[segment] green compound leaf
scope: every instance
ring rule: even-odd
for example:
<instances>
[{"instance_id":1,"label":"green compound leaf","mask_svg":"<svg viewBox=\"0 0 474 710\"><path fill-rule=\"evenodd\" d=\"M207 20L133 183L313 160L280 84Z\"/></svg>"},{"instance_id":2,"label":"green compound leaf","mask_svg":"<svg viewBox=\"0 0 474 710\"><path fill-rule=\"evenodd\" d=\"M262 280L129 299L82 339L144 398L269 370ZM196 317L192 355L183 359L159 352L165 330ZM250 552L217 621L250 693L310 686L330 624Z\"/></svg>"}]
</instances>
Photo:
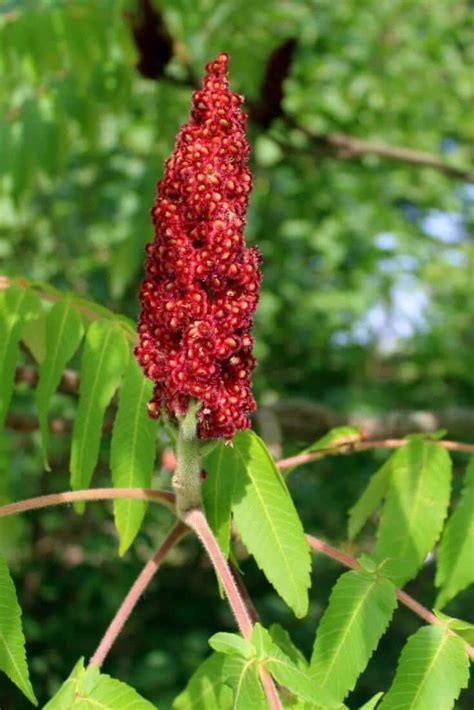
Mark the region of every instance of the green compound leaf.
<instances>
[{"instance_id":1,"label":"green compound leaf","mask_svg":"<svg viewBox=\"0 0 474 710\"><path fill-rule=\"evenodd\" d=\"M41 304L34 291L13 285L0 293L0 426L2 428L11 399L14 385L15 369L18 357L19 342L23 328L27 321L38 318L41 312Z\"/></svg>"},{"instance_id":2,"label":"green compound leaf","mask_svg":"<svg viewBox=\"0 0 474 710\"><path fill-rule=\"evenodd\" d=\"M232 507L235 523L244 544L277 592L299 618L307 613L311 564L310 551L301 522L285 483L274 462L260 438L252 431L238 433L233 439L233 448L226 447L223 460L228 459L235 474Z\"/></svg>"},{"instance_id":3,"label":"green compound leaf","mask_svg":"<svg viewBox=\"0 0 474 710\"><path fill-rule=\"evenodd\" d=\"M173 710L219 710L232 707L232 691L228 686L224 685L223 668L225 656L214 652L200 666L194 673L185 689L174 701L172 706Z\"/></svg>"},{"instance_id":4,"label":"green compound leaf","mask_svg":"<svg viewBox=\"0 0 474 710\"><path fill-rule=\"evenodd\" d=\"M380 505L389 488L393 466L396 465L396 458L400 451L397 451L389 458L375 474L373 474L367 487L359 499L349 511L348 530L348 536L350 540L354 539L366 523L369 518Z\"/></svg>"},{"instance_id":5,"label":"green compound leaf","mask_svg":"<svg viewBox=\"0 0 474 710\"><path fill-rule=\"evenodd\" d=\"M129 356L129 347L121 326L110 320L100 320L92 323L87 332L82 360L80 394L79 404L73 429L70 468L71 474L71 486L73 490L86 488L89 484L98 459L102 425L105 411L118 385ZM81 513L84 509L84 503L76 503L76 509Z\"/></svg>"},{"instance_id":6,"label":"green compound leaf","mask_svg":"<svg viewBox=\"0 0 474 710\"><path fill-rule=\"evenodd\" d=\"M25 644L21 620L21 609L18 603L15 588L4 559L0 556L0 668L34 705L38 704L30 681L26 659Z\"/></svg>"},{"instance_id":7,"label":"green compound leaf","mask_svg":"<svg viewBox=\"0 0 474 710\"><path fill-rule=\"evenodd\" d=\"M76 664L69 677L50 701L44 706L44 710L101 710L156 710L156 706L143 698L130 686L105 674L101 674L97 665L85 669L83 657Z\"/></svg>"},{"instance_id":8,"label":"green compound leaf","mask_svg":"<svg viewBox=\"0 0 474 710\"><path fill-rule=\"evenodd\" d=\"M113 485L117 487L150 487L156 453L156 434L158 422L149 417L146 404L152 396L153 383L144 376L134 357L131 356L125 372L119 398L118 408L112 433L110 459ZM147 507L146 502L133 500L115 500L114 505L115 522L119 535L120 543L119 552L121 556L125 553L134 540L141 526Z\"/></svg>"},{"instance_id":9,"label":"green compound leaf","mask_svg":"<svg viewBox=\"0 0 474 710\"><path fill-rule=\"evenodd\" d=\"M459 503L446 524L439 549L437 569L435 582L436 586L441 588L436 600L435 607L442 607L458 593L474 582L474 458L471 458L466 471L463 489Z\"/></svg>"},{"instance_id":10,"label":"green compound leaf","mask_svg":"<svg viewBox=\"0 0 474 710\"><path fill-rule=\"evenodd\" d=\"M369 574L363 571L351 571L342 575L333 588L328 606L322 618L317 633L311 663L311 671L318 687L325 690L338 701L342 701L354 687L358 677L363 671L389 624L397 604L394 585L386 579Z\"/></svg>"},{"instance_id":11,"label":"green compound leaf","mask_svg":"<svg viewBox=\"0 0 474 710\"><path fill-rule=\"evenodd\" d=\"M77 311L73 308L68 298L57 303L53 306L46 319L46 344L45 355L39 370L39 380L36 392L36 400L43 446L45 469L50 470L47 457L49 437L48 416L50 400L58 385L64 368L67 363L73 356L80 344L84 330L82 320Z\"/></svg>"},{"instance_id":12,"label":"green compound leaf","mask_svg":"<svg viewBox=\"0 0 474 710\"><path fill-rule=\"evenodd\" d=\"M452 708L462 689L466 687L469 679L469 661L461 638L450 635L447 629L441 626L431 626L422 628L409 638L401 654L393 683L377 710L426 710L430 708L448 710Z\"/></svg>"},{"instance_id":13,"label":"green compound leaf","mask_svg":"<svg viewBox=\"0 0 474 710\"><path fill-rule=\"evenodd\" d=\"M375 558L380 561L387 560L383 573L401 587L418 572L426 556L434 546L441 532L449 504L451 484L451 460L446 450L435 443L421 438L413 438L400 449L392 470L390 485L378 530Z\"/></svg>"},{"instance_id":14,"label":"green compound leaf","mask_svg":"<svg viewBox=\"0 0 474 710\"><path fill-rule=\"evenodd\" d=\"M206 514L209 524L215 535L222 551L227 558L229 553L230 541L230 527L233 484L236 474L236 468L239 464L235 457L225 455L227 448L221 440L205 458L203 464L207 477L202 486L202 493Z\"/></svg>"}]
</instances>

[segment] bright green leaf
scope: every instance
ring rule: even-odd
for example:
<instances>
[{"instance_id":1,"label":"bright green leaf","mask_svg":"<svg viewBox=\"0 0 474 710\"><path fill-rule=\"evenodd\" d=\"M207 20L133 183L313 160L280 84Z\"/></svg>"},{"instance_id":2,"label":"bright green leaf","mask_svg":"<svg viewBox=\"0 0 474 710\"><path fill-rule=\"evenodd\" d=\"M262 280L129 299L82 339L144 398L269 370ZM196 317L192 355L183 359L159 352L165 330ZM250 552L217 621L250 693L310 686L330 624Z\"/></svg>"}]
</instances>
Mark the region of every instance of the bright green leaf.
<instances>
[{"instance_id":1,"label":"bright green leaf","mask_svg":"<svg viewBox=\"0 0 474 710\"><path fill-rule=\"evenodd\" d=\"M118 385L129 356L129 347L122 328L112 320L100 320L92 323L87 332L82 360L80 394L79 404L73 430L70 467L71 473L71 486L73 490L84 488L89 485L98 458L102 424L105 411ZM78 512L84 510L84 502L76 504Z\"/></svg>"},{"instance_id":2,"label":"bright green leaf","mask_svg":"<svg viewBox=\"0 0 474 710\"><path fill-rule=\"evenodd\" d=\"M383 572L399 586L403 586L407 581L415 576L429 551L434 547L442 529L449 505L451 482L451 460L446 450L430 441L417 438L411 440L399 450L396 461L393 465L390 485L377 534L376 559L387 562Z\"/></svg>"},{"instance_id":3,"label":"bright green leaf","mask_svg":"<svg viewBox=\"0 0 474 710\"><path fill-rule=\"evenodd\" d=\"M25 649L25 641L22 628L21 617L21 609L18 603L15 588L4 559L0 556L0 668L34 705L38 705L29 677Z\"/></svg>"},{"instance_id":4,"label":"bright green leaf","mask_svg":"<svg viewBox=\"0 0 474 710\"><path fill-rule=\"evenodd\" d=\"M350 571L341 576L332 590L328 606L322 618L317 633L311 663L311 670L318 687L328 691L336 700L342 701L354 687L358 677L364 670L381 637L389 624L397 604L394 585L386 579L372 575L362 571Z\"/></svg>"},{"instance_id":5,"label":"bright green leaf","mask_svg":"<svg viewBox=\"0 0 474 710\"><path fill-rule=\"evenodd\" d=\"M185 689L173 702L173 710L219 710L232 707L232 692L230 688L224 685L223 670L223 665L225 660L225 656L221 654L213 653L199 667L194 673Z\"/></svg>"},{"instance_id":6,"label":"bright green leaf","mask_svg":"<svg viewBox=\"0 0 474 710\"><path fill-rule=\"evenodd\" d=\"M334 428L307 448L305 452L314 452L339 446L346 444L353 444L361 440L362 436L361 430L357 427L347 425Z\"/></svg>"},{"instance_id":7,"label":"bright green leaf","mask_svg":"<svg viewBox=\"0 0 474 710\"><path fill-rule=\"evenodd\" d=\"M101 673L97 665L85 669L83 659L79 660L71 674L52 699L45 705L44 710L92 710L96 709L105 710L156 710L155 706L143 698L132 688L123 682Z\"/></svg>"},{"instance_id":8,"label":"bright green leaf","mask_svg":"<svg viewBox=\"0 0 474 710\"><path fill-rule=\"evenodd\" d=\"M443 626L424 626L410 637L402 651L393 683L377 710L426 710L430 708L448 710L452 708L462 688L466 688L469 677L469 661L462 639L451 635Z\"/></svg>"},{"instance_id":9,"label":"bright green leaf","mask_svg":"<svg viewBox=\"0 0 474 710\"><path fill-rule=\"evenodd\" d=\"M375 695L368 701L362 706L358 709L361 710L374 710L376 707L379 701L382 697L384 693L383 694L383 691L379 692Z\"/></svg>"},{"instance_id":10,"label":"bright green leaf","mask_svg":"<svg viewBox=\"0 0 474 710\"><path fill-rule=\"evenodd\" d=\"M441 588L436 600L435 606L442 607L459 592L474 582L474 456L470 461L466 471L464 485L459 503L446 524L439 549L435 585Z\"/></svg>"},{"instance_id":11,"label":"bright green leaf","mask_svg":"<svg viewBox=\"0 0 474 710\"><path fill-rule=\"evenodd\" d=\"M236 476L236 467L240 465L236 457L226 456L226 447L224 442L219 442L204 459L203 466L207 473L207 477L202 486L202 494L208 522L216 537L223 553L228 557L230 541L230 527L232 496L233 487Z\"/></svg>"},{"instance_id":12,"label":"bright green leaf","mask_svg":"<svg viewBox=\"0 0 474 710\"><path fill-rule=\"evenodd\" d=\"M243 542L276 590L299 618L307 613L311 562L310 553L301 522L285 483L274 462L260 438L251 431L236 434L233 441L233 448L228 447L224 452L224 460L233 461L232 468L235 474L232 508L236 525Z\"/></svg>"},{"instance_id":13,"label":"bright green leaf","mask_svg":"<svg viewBox=\"0 0 474 710\"><path fill-rule=\"evenodd\" d=\"M234 655L231 656L227 655L223 665L223 674L227 683L231 686L234 691L234 698L232 706L232 710L268 710L268 707L259 677L259 671L256 659L247 659Z\"/></svg>"},{"instance_id":14,"label":"bright green leaf","mask_svg":"<svg viewBox=\"0 0 474 710\"><path fill-rule=\"evenodd\" d=\"M220 632L213 635L209 640L209 645L216 651L225 654L236 654L248 659L256 655L256 650L252 643L248 640L237 634L224 632Z\"/></svg>"},{"instance_id":15,"label":"bright green leaf","mask_svg":"<svg viewBox=\"0 0 474 710\"><path fill-rule=\"evenodd\" d=\"M272 624L268 630L274 644L280 648L291 660L293 664L302 669L306 669L308 667L308 663L303 653L294 644L288 632L278 624Z\"/></svg>"},{"instance_id":16,"label":"bright green leaf","mask_svg":"<svg viewBox=\"0 0 474 710\"><path fill-rule=\"evenodd\" d=\"M474 644L474 625L464 620L449 616L434 608L434 614L448 627L464 638L469 644Z\"/></svg>"},{"instance_id":17,"label":"bright green leaf","mask_svg":"<svg viewBox=\"0 0 474 710\"><path fill-rule=\"evenodd\" d=\"M149 417L146 404L152 396L153 383L144 376L134 357L130 357L121 388L117 412L112 433L110 459L113 485L117 487L150 487L156 453L156 434L158 421ZM140 529L146 510L146 502L133 500L115 500L114 505L115 521L120 540L119 554L123 555L132 543Z\"/></svg>"},{"instance_id":18,"label":"bright green leaf","mask_svg":"<svg viewBox=\"0 0 474 710\"><path fill-rule=\"evenodd\" d=\"M13 285L0 293L0 427L2 426L11 400L14 384L15 369L18 357L18 346L24 324L29 320L36 318L40 315L41 309L39 299L33 291L16 285Z\"/></svg>"},{"instance_id":19,"label":"bright green leaf","mask_svg":"<svg viewBox=\"0 0 474 710\"><path fill-rule=\"evenodd\" d=\"M36 392L36 402L38 410L40 427L43 445L45 467L49 469L47 456L49 436L48 415L50 400L58 385L64 368L67 363L72 357L78 348L83 335L83 325L81 317L71 305L69 299L64 299L54 305L48 315L46 321L46 346L45 357L40 366L38 386Z\"/></svg>"}]
</instances>

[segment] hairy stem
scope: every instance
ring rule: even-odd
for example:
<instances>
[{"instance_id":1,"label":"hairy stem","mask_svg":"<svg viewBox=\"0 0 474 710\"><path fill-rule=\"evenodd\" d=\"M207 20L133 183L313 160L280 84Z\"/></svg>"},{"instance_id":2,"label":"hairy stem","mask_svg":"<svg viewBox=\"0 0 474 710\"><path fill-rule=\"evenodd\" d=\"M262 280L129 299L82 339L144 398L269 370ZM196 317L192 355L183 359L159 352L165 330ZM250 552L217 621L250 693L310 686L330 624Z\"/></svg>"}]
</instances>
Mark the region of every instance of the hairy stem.
<instances>
[{"instance_id":1,"label":"hairy stem","mask_svg":"<svg viewBox=\"0 0 474 710\"><path fill-rule=\"evenodd\" d=\"M49 506L65 504L80 501L91 501L121 499L136 499L163 504L174 512L175 508L175 495L170 492L139 488L99 488L74 491L68 491L35 497L0 506L0 518L26 511L44 508Z\"/></svg>"},{"instance_id":2,"label":"hairy stem","mask_svg":"<svg viewBox=\"0 0 474 710\"><path fill-rule=\"evenodd\" d=\"M361 568L358 561L353 557L342 551L334 547L311 535L307 534L306 538L311 547L316 550L348 567L356 570ZM399 601L427 622L434 625L444 625L442 621L428 609L414 599L401 589L396 589L396 595ZM467 643L465 643L466 650L470 658L474 660L474 647ZM453 635L459 635L450 629L449 632Z\"/></svg>"},{"instance_id":3,"label":"hairy stem","mask_svg":"<svg viewBox=\"0 0 474 710\"><path fill-rule=\"evenodd\" d=\"M178 436L176 444L176 469L173 478L173 485L176 492L176 509L179 517L183 518L188 511L195 508L202 508L201 483L201 459L200 444L196 434L197 422L197 414L200 404L195 400L190 400L186 416L178 417L179 425Z\"/></svg>"},{"instance_id":4,"label":"hairy stem","mask_svg":"<svg viewBox=\"0 0 474 710\"><path fill-rule=\"evenodd\" d=\"M240 592L235 579L202 510L195 509L188 512L184 517L184 521L195 533L202 543L221 582L230 606L237 622L238 627L243 637L249 639L252 634L253 623L249 610ZM276 687L270 675L264 668L260 668L259 672L270 710L283 710Z\"/></svg>"},{"instance_id":5,"label":"hairy stem","mask_svg":"<svg viewBox=\"0 0 474 710\"><path fill-rule=\"evenodd\" d=\"M187 532L186 526L179 520L174 526L166 537L153 557L148 561L126 596L105 633L89 662L89 666L96 664L100 666L102 665L110 649L137 603L142 594L159 568L161 563L171 549Z\"/></svg>"}]
</instances>

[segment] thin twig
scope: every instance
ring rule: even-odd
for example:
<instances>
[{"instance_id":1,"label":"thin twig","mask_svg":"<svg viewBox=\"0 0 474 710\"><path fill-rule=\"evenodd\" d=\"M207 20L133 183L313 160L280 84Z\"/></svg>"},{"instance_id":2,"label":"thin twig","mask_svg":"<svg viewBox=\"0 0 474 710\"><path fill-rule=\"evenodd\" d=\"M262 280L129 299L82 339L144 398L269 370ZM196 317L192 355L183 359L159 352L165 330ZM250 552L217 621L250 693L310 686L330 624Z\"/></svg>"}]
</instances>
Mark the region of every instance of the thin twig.
<instances>
[{"instance_id":1,"label":"thin twig","mask_svg":"<svg viewBox=\"0 0 474 710\"><path fill-rule=\"evenodd\" d=\"M318 450L320 451L299 454L275 462L280 469L288 468L307 463L332 455L350 454L377 448L398 448L407 444L409 439L385 439L378 441L366 441L344 442ZM469 453L474 453L474 444L444 440L434 442L443 448L450 450Z\"/></svg>"},{"instance_id":2,"label":"thin twig","mask_svg":"<svg viewBox=\"0 0 474 710\"><path fill-rule=\"evenodd\" d=\"M136 499L159 503L164 505L174 512L175 506L175 496L171 492L140 488L98 488L73 491L68 491L35 497L0 506L0 518L31 510L44 508L50 506L70 503L78 501L90 501L124 499Z\"/></svg>"},{"instance_id":3,"label":"thin twig","mask_svg":"<svg viewBox=\"0 0 474 710\"><path fill-rule=\"evenodd\" d=\"M174 526L166 537L153 557L148 561L130 589L107 629L96 650L89 661L89 666L96 664L101 667L112 645L116 639L144 591L159 568L161 563L171 549L188 531L185 525L180 520Z\"/></svg>"},{"instance_id":4,"label":"thin twig","mask_svg":"<svg viewBox=\"0 0 474 710\"><path fill-rule=\"evenodd\" d=\"M348 567L356 570L360 569L360 565L354 557L330 545L310 534L306 534L306 538L311 547L316 550ZM434 625L440 625L445 626L445 624L429 610L401 589L396 589L396 595L399 601L427 622ZM474 647L465 641L466 650L470 658L474 660ZM458 636L452 629L448 629L449 633L453 635Z\"/></svg>"}]
</instances>

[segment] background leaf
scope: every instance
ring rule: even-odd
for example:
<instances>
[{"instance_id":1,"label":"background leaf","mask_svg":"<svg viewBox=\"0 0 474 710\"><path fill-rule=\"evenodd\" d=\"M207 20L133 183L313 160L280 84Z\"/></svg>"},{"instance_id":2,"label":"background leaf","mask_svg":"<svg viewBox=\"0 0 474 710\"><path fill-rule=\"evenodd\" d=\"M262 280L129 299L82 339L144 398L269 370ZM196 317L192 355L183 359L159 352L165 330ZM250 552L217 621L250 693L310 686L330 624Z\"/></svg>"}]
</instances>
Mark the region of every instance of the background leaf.
<instances>
[{"instance_id":1,"label":"background leaf","mask_svg":"<svg viewBox=\"0 0 474 710\"><path fill-rule=\"evenodd\" d=\"M46 319L46 341L45 356L40 366L38 386L36 392L36 400L43 446L45 467L49 470L48 457L48 445L49 437L48 416L50 400L58 385L64 368L78 348L84 332L82 320L78 313L72 306L70 300L66 298L53 305Z\"/></svg>"},{"instance_id":2,"label":"background leaf","mask_svg":"<svg viewBox=\"0 0 474 710\"><path fill-rule=\"evenodd\" d=\"M417 573L429 551L433 548L441 532L449 505L451 482L451 460L447 451L435 443L419 438L413 438L399 450L392 472L390 485L377 534L377 542L375 556L380 561L388 559L383 572L398 585L402 586Z\"/></svg>"},{"instance_id":3,"label":"background leaf","mask_svg":"<svg viewBox=\"0 0 474 710\"><path fill-rule=\"evenodd\" d=\"M310 665L317 687L326 690L336 701L342 701L354 687L357 679L366 666L381 637L389 624L397 604L394 585L386 579L360 571L350 571L341 576L332 590L328 606L319 624Z\"/></svg>"},{"instance_id":4,"label":"background leaf","mask_svg":"<svg viewBox=\"0 0 474 710\"><path fill-rule=\"evenodd\" d=\"M462 638L451 636L443 626L429 626L420 629L410 637L402 651L394 681L377 710L394 710L398 708L410 708L410 710L426 710L430 708L451 709L462 688L466 687L469 679L469 662Z\"/></svg>"},{"instance_id":5,"label":"background leaf","mask_svg":"<svg viewBox=\"0 0 474 710\"><path fill-rule=\"evenodd\" d=\"M0 293L0 427L2 427L11 398L13 392L15 369L18 357L18 345L24 324L31 319L37 318L41 311L41 306L38 298L35 293L28 289L13 285Z\"/></svg>"},{"instance_id":6,"label":"background leaf","mask_svg":"<svg viewBox=\"0 0 474 710\"><path fill-rule=\"evenodd\" d=\"M18 603L15 588L4 559L0 556L0 670L4 671L12 681L34 705L38 704L30 681L26 659L25 644L21 620L21 609Z\"/></svg>"},{"instance_id":7,"label":"background leaf","mask_svg":"<svg viewBox=\"0 0 474 710\"><path fill-rule=\"evenodd\" d=\"M156 453L156 436L158 421L148 416L147 403L152 397L153 383L145 377L133 356L131 355L123 380L119 396L119 403L112 433L110 459L113 485L117 487L150 487ZM119 552L122 556L132 543L140 529L147 507L146 502L131 500L115 500L114 505L115 521L120 540Z\"/></svg>"},{"instance_id":8,"label":"background leaf","mask_svg":"<svg viewBox=\"0 0 474 710\"><path fill-rule=\"evenodd\" d=\"M82 360L81 373L80 398L73 429L70 466L71 476L71 486L73 490L84 488L89 485L98 457L104 413L118 385L129 356L129 347L123 331L119 325L113 321L104 319L93 322L87 332ZM78 511L84 511L84 503L79 503L75 505Z\"/></svg>"},{"instance_id":9,"label":"background leaf","mask_svg":"<svg viewBox=\"0 0 474 710\"><path fill-rule=\"evenodd\" d=\"M445 526L438 554L437 569L435 583L441 589L436 599L435 606L442 607L459 592L474 582L474 458L471 458L466 471L464 485L460 501Z\"/></svg>"},{"instance_id":10,"label":"background leaf","mask_svg":"<svg viewBox=\"0 0 474 710\"><path fill-rule=\"evenodd\" d=\"M234 437L233 448L227 448L223 456L233 461L233 469L236 473L233 492L232 509L237 528L244 544L280 595L299 617L305 616L308 605L308 589L310 585L310 552L299 517L284 481L260 438L252 432L240 432Z\"/></svg>"}]
</instances>

